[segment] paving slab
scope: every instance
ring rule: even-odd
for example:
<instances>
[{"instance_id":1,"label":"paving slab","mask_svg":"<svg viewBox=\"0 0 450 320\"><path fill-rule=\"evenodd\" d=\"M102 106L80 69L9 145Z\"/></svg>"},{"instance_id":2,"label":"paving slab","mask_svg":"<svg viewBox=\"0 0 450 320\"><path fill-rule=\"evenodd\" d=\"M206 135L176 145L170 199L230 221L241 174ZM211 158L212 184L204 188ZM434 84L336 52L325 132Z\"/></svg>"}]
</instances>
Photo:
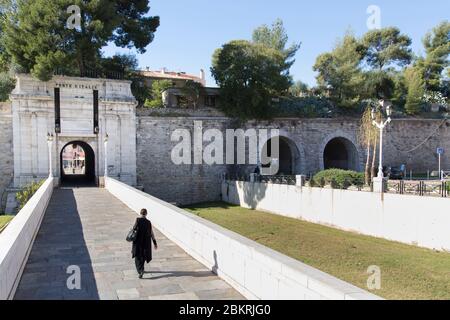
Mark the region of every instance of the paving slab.
<instances>
[{"instance_id":1,"label":"paving slab","mask_svg":"<svg viewBox=\"0 0 450 320\"><path fill-rule=\"evenodd\" d=\"M79 299L83 300L174 299L193 300L210 298L217 299L244 299L237 291L190 256L156 229L154 231L160 248L153 252L153 261L146 265L146 272L143 279L139 279L135 270L134 262L131 258L131 244L125 241L126 234L136 220L136 214L106 190L97 188L62 188L55 189L29 257L15 295L15 299L24 300L68 300Z\"/></svg>"}]
</instances>

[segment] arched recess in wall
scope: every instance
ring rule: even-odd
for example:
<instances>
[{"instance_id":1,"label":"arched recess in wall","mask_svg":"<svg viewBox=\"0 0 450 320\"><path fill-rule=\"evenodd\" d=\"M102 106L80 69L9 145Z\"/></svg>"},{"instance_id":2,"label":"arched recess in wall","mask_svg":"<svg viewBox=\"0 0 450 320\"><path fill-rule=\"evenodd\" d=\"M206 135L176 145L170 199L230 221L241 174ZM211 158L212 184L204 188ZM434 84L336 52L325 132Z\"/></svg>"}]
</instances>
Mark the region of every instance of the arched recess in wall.
<instances>
[{"instance_id":1,"label":"arched recess in wall","mask_svg":"<svg viewBox=\"0 0 450 320\"><path fill-rule=\"evenodd\" d=\"M320 166L321 170L334 168L346 170L361 171L362 152L352 140L351 138L346 135L334 135L327 138L322 145L320 156Z\"/></svg>"},{"instance_id":2,"label":"arched recess in wall","mask_svg":"<svg viewBox=\"0 0 450 320\"><path fill-rule=\"evenodd\" d=\"M278 136L279 144L279 153L278 157L277 157L271 153L271 148L273 137L268 139L262 146L260 153L261 155L263 152L277 161L278 161L279 165L278 175L293 175L302 174L304 166L304 161L305 157L301 150L293 140L285 136Z\"/></svg>"}]
</instances>

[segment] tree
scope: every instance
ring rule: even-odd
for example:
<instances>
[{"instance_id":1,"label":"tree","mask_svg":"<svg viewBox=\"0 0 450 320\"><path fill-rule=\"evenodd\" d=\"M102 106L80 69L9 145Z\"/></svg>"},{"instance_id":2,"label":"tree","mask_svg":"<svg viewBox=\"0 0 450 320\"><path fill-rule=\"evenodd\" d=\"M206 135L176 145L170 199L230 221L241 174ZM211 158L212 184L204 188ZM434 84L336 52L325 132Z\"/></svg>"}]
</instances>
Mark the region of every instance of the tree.
<instances>
[{"instance_id":1,"label":"tree","mask_svg":"<svg viewBox=\"0 0 450 320\"><path fill-rule=\"evenodd\" d=\"M202 93L204 90L204 88L202 84L198 82L192 80L188 80L183 88L180 89L183 91L190 103L194 106L192 107L197 108L198 102Z\"/></svg>"},{"instance_id":2,"label":"tree","mask_svg":"<svg viewBox=\"0 0 450 320\"><path fill-rule=\"evenodd\" d=\"M392 72L397 68L401 68L409 64L412 60L411 39L406 35L401 34L399 29L394 27L368 31L362 38L362 43L365 48L364 61L368 69L366 75L366 90L372 97L376 97L382 99L389 99L394 95L395 83L392 77Z\"/></svg>"},{"instance_id":3,"label":"tree","mask_svg":"<svg viewBox=\"0 0 450 320\"><path fill-rule=\"evenodd\" d=\"M163 107L163 104L162 93L169 88L172 87L172 81L168 80L156 80L158 81L153 81L151 89L151 99L147 99L145 102L144 106L150 108L158 108Z\"/></svg>"},{"instance_id":4,"label":"tree","mask_svg":"<svg viewBox=\"0 0 450 320\"><path fill-rule=\"evenodd\" d=\"M443 73L450 64L449 58L450 50L450 22L444 21L437 26L430 32L427 33L422 41L425 49L426 55L425 57L420 57L417 62L416 65L422 76L426 90L433 91L439 91L444 94L445 88L444 77ZM449 68L446 72L450 72Z\"/></svg>"},{"instance_id":5,"label":"tree","mask_svg":"<svg viewBox=\"0 0 450 320\"><path fill-rule=\"evenodd\" d=\"M217 83L221 89L221 105L223 109L228 115L241 118L267 118L271 116L272 102L272 98L279 96L287 92L292 82L289 72L290 64L286 59L286 55L278 50L271 48L259 43L254 43L244 40L235 40L224 45L215 51L213 58L211 72Z\"/></svg>"},{"instance_id":6,"label":"tree","mask_svg":"<svg viewBox=\"0 0 450 320\"><path fill-rule=\"evenodd\" d=\"M411 43L411 39L406 35L401 34L399 29L394 27L391 27L382 29L372 30L364 35L362 42L366 49L365 56L365 61L371 69L376 69L380 71L393 66L405 66L409 64L412 58Z\"/></svg>"},{"instance_id":7,"label":"tree","mask_svg":"<svg viewBox=\"0 0 450 320\"><path fill-rule=\"evenodd\" d=\"M145 77L138 71L138 61L135 55L131 54L115 54L114 56L100 59L97 69L97 75L107 78L123 78L131 81L131 91L138 102L138 106L142 106L151 95L150 89L145 84Z\"/></svg>"},{"instance_id":8,"label":"tree","mask_svg":"<svg viewBox=\"0 0 450 320\"><path fill-rule=\"evenodd\" d=\"M377 144L378 140L379 132L376 128L372 123L372 109L377 110L373 105L377 102L370 101L364 111L361 117L359 129L359 138L361 145L366 147L365 177L365 184L369 185L375 175L375 162L377 154ZM376 117L379 119L382 115L378 112L376 112Z\"/></svg>"},{"instance_id":9,"label":"tree","mask_svg":"<svg viewBox=\"0 0 450 320\"><path fill-rule=\"evenodd\" d=\"M363 76L364 78L363 86L364 90L363 97L367 99L371 99L375 98L380 99L389 99L393 97L395 93L396 84L395 83L392 72L386 72L382 70L366 71Z\"/></svg>"},{"instance_id":10,"label":"tree","mask_svg":"<svg viewBox=\"0 0 450 320\"><path fill-rule=\"evenodd\" d=\"M309 88L307 84L301 81L297 81L289 88L289 92L291 96L296 97L300 97L303 95L307 94L309 90Z\"/></svg>"},{"instance_id":11,"label":"tree","mask_svg":"<svg viewBox=\"0 0 450 320\"><path fill-rule=\"evenodd\" d=\"M285 60L289 65L290 68L296 60L292 59L300 48L301 44L299 43L294 43L290 46L286 48L288 41L288 36L283 23L282 19L277 19L271 26L263 25L254 30L252 38L253 43L260 44L266 47L271 48L280 52L285 56Z\"/></svg>"},{"instance_id":12,"label":"tree","mask_svg":"<svg viewBox=\"0 0 450 320\"><path fill-rule=\"evenodd\" d=\"M405 80L408 89L407 94L405 106L405 110L407 114L412 115L418 114L420 112L423 102L423 98L425 91L425 84L420 71L413 67L411 67L405 70Z\"/></svg>"},{"instance_id":13,"label":"tree","mask_svg":"<svg viewBox=\"0 0 450 320\"><path fill-rule=\"evenodd\" d=\"M355 37L351 34L347 33L342 40L339 41L332 52L322 54L317 57L313 70L318 72L317 79L319 87L328 92L330 100L338 107L349 109L356 107L360 101L361 89L363 82L363 75L360 68L360 64L364 54L364 49Z\"/></svg>"},{"instance_id":14,"label":"tree","mask_svg":"<svg viewBox=\"0 0 450 320\"><path fill-rule=\"evenodd\" d=\"M11 77L8 73L4 72L0 72L0 102L6 101L9 99L9 95L14 88L15 86L15 79Z\"/></svg>"},{"instance_id":15,"label":"tree","mask_svg":"<svg viewBox=\"0 0 450 320\"><path fill-rule=\"evenodd\" d=\"M9 12L6 19L4 33L2 38L7 55L16 63L26 70L42 80L49 80L56 68L67 74L78 74L83 75L89 70L96 70L102 58L101 48L109 42L113 42L116 46L129 48L135 47L139 53L144 53L148 44L152 42L156 30L159 25L159 17L147 16L149 9L148 0L98 0L94 1L68 0L49 1L45 0L17 0L16 9ZM79 6L81 15L81 25L73 30L67 27L67 21L72 13L67 13L67 8L74 4Z\"/></svg>"}]
</instances>

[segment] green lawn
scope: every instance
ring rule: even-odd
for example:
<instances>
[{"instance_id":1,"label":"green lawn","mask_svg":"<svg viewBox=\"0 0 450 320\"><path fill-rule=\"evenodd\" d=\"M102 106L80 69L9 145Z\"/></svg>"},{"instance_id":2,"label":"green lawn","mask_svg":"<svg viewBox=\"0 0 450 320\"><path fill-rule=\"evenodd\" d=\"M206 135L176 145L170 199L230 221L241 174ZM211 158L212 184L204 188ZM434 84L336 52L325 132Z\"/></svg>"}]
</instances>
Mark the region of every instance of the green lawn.
<instances>
[{"instance_id":1,"label":"green lawn","mask_svg":"<svg viewBox=\"0 0 450 320\"><path fill-rule=\"evenodd\" d=\"M280 252L362 288L367 290L366 284L368 279L367 268L372 265L378 265L381 269L381 290L374 290L373 293L388 299L450 299L450 253L437 252L368 236L364 236L294 219L247 209L223 203L206 203L184 208L195 214Z\"/></svg>"},{"instance_id":2,"label":"green lawn","mask_svg":"<svg viewBox=\"0 0 450 320\"><path fill-rule=\"evenodd\" d=\"M11 221L14 216L8 215L0 215L0 232L1 232L6 224L10 221Z\"/></svg>"}]
</instances>

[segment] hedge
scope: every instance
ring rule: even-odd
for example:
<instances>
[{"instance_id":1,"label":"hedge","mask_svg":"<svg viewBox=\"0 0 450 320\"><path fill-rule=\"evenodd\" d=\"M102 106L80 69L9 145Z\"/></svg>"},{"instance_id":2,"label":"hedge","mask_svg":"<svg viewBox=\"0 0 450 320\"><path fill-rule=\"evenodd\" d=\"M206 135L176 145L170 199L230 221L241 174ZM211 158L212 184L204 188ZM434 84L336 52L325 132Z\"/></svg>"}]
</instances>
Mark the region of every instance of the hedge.
<instances>
[{"instance_id":1,"label":"hedge","mask_svg":"<svg viewBox=\"0 0 450 320\"><path fill-rule=\"evenodd\" d=\"M334 188L339 189L346 189L352 185L357 186L364 186L364 173L359 173L354 171L350 171L338 169L329 169L320 172L315 175L312 180L313 184L322 187L326 185L330 185Z\"/></svg>"}]
</instances>

